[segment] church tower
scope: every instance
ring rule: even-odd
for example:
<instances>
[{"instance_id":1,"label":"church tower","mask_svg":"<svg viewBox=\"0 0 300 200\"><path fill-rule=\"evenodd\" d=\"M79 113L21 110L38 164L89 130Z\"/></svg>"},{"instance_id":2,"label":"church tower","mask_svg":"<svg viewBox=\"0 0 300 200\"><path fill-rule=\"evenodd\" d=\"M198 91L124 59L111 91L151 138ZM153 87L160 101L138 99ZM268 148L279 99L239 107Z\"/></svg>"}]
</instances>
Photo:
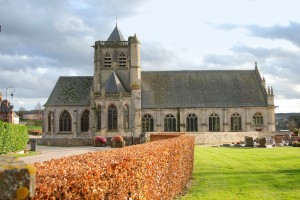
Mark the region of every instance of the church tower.
<instances>
[{"instance_id":1,"label":"church tower","mask_svg":"<svg viewBox=\"0 0 300 200\"><path fill-rule=\"evenodd\" d=\"M140 51L140 43L136 36L136 35L129 37L127 41L125 40L116 24L116 26L106 41L96 41L94 46L94 70L93 85L91 91L91 118L92 130L95 134L110 137L119 134L126 136L133 136L138 137L141 132L141 74Z\"/></svg>"}]
</instances>

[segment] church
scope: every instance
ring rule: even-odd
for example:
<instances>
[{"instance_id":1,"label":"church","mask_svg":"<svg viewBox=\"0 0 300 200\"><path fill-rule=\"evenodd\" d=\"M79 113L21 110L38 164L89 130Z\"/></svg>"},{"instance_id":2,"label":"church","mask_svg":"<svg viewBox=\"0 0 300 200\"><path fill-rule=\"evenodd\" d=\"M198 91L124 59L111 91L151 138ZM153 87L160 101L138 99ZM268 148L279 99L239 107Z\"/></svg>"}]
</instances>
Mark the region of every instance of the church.
<instances>
[{"instance_id":1,"label":"church","mask_svg":"<svg viewBox=\"0 0 300 200\"><path fill-rule=\"evenodd\" d=\"M117 26L116 26L106 41L96 41L94 45L94 76L64 76L59 78L44 107L43 118L43 132L47 137L60 138L93 138L98 135L109 137L120 135L127 137L139 137L141 133L154 132L183 132L196 134L203 132L270 132L275 131L275 112L273 88L267 87L265 79L261 77L256 63L252 70L195 70L173 71L142 71L141 52L141 43L136 35L128 37L126 41Z\"/></svg>"}]
</instances>

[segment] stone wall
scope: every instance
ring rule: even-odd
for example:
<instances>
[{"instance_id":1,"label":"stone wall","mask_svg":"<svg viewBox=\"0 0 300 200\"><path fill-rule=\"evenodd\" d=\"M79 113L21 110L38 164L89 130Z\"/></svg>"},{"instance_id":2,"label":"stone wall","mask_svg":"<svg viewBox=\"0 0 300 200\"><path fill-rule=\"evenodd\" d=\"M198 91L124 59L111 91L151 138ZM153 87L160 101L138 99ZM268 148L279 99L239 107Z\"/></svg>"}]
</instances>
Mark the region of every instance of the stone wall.
<instances>
[{"instance_id":1,"label":"stone wall","mask_svg":"<svg viewBox=\"0 0 300 200\"><path fill-rule=\"evenodd\" d=\"M228 143L244 141L245 140L245 136L253 137L254 139L257 138L268 136L271 136L275 134L274 132L200 132L191 134L195 136L195 144L200 145L215 145Z\"/></svg>"},{"instance_id":2,"label":"stone wall","mask_svg":"<svg viewBox=\"0 0 300 200\"><path fill-rule=\"evenodd\" d=\"M0 155L0 199L26 199L30 197L34 197L35 191L35 181L36 169L32 165L28 165L21 161L13 157L2 155Z\"/></svg>"},{"instance_id":3,"label":"stone wall","mask_svg":"<svg viewBox=\"0 0 300 200\"><path fill-rule=\"evenodd\" d=\"M37 143L40 145L59 146L92 146L93 144L93 140L89 138L82 138L76 137L78 138L42 138L37 140Z\"/></svg>"}]
</instances>

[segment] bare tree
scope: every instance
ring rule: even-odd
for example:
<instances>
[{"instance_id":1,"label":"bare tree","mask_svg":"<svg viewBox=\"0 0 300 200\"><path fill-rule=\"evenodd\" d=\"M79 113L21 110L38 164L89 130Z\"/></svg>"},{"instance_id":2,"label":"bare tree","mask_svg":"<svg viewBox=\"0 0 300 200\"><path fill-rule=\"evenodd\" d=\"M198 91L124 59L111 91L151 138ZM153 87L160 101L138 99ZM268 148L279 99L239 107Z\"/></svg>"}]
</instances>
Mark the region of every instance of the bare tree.
<instances>
[{"instance_id":1,"label":"bare tree","mask_svg":"<svg viewBox=\"0 0 300 200\"><path fill-rule=\"evenodd\" d=\"M26 110L25 107L20 107L18 113L18 114L23 120L23 115Z\"/></svg>"},{"instance_id":2,"label":"bare tree","mask_svg":"<svg viewBox=\"0 0 300 200\"><path fill-rule=\"evenodd\" d=\"M35 106L35 110L42 110L42 107L40 102L38 102Z\"/></svg>"}]
</instances>

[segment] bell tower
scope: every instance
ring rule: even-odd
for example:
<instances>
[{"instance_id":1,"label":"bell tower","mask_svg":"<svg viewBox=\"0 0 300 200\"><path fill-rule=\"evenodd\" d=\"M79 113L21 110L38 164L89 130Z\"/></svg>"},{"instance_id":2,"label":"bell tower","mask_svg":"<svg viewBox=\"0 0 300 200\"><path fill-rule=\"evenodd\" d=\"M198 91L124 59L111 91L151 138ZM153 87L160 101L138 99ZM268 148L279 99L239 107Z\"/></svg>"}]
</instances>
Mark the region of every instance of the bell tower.
<instances>
[{"instance_id":1,"label":"bell tower","mask_svg":"<svg viewBox=\"0 0 300 200\"><path fill-rule=\"evenodd\" d=\"M121 134L124 136L133 136L138 137L141 132L141 74L140 51L140 43L136 36L130 36L126 42L117 25L116 24L114 29L106 41L96 41L92 47L94 47L94 72L93 85L91 89L91 106L92 124L94 135L113 136L117 134ZM111 111L110 109L112 105L116 108L116 116L109 116Z\"/></svg>"}]
</instances>

